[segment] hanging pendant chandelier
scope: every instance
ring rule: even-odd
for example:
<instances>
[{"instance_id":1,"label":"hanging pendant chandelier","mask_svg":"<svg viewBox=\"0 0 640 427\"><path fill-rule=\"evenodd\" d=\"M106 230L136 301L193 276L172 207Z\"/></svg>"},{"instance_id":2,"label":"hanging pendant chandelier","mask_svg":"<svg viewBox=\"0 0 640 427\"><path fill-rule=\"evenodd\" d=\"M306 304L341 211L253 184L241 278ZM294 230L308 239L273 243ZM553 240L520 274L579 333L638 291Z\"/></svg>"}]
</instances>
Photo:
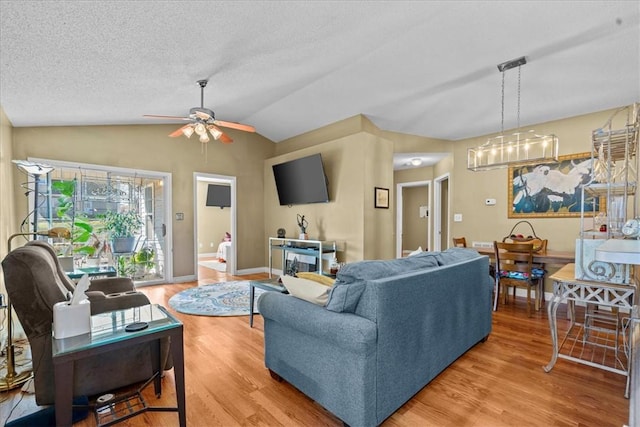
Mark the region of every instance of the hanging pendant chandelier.
<instances>
[{"instance_id":1,"label":"hanging pendant chandelier","mask_svg":"<svg viewBox=\"0 0 640 427\"><path fill-rule=\"evenodd\" d=\"M522 57L502 63L497 66L502 75L501 131L499 135L488 139L485 143L477 147L467 148L468 169L474 171L488 170L506 167L515 164L538 164L553 163L558 161L558 138L552 134L545 135L537 133L533 130L525 131L520 130L520 100L521 66L527 64L526 57ZM504 129L504 103L505 71L518 67L517 110L517 127L514 133L505 136Z\"/></svg>"}]
</instances>

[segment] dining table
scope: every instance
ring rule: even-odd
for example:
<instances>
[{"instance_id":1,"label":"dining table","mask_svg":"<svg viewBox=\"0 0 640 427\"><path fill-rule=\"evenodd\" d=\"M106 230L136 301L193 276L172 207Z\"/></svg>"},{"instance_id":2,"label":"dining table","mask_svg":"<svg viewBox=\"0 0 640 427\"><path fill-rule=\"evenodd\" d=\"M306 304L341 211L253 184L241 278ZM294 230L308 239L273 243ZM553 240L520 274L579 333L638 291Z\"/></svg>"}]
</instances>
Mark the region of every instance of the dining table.
<instances>
[{"instance_id":1,"label":"dining table","mask_svg":"<svg viewBox=\"0 0 640 427\"><path fill-rule=\"evenodd\" d=\"M533 253L533 262L548 265L552 264L563 265L575 262L575 251L562 251L547 249L547 250ZM493 247L489 248L484 247L480 248L476 247L475 250L482 255L488 255L493 262L495 255Z\"/></svg>"}]
</instances>

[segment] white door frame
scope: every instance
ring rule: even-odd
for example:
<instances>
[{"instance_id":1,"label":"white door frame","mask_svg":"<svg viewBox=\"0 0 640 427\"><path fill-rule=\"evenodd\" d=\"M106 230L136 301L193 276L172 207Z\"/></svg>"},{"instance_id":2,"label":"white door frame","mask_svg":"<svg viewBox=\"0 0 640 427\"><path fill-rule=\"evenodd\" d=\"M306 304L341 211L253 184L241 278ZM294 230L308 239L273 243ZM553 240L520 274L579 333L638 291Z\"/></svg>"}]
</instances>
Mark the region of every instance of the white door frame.
<instances>
[{"instance_id":1,"label":"white door frame","mask_svg":"<svg viewBox=\"0 0 640 427\"><path fill-rule=\"evenodd\" d=\"M403 223L403 188L413 187L428 186L428 191L427 204L431 207L431 180L425 181L416 181L412 182L398 183L396 187L396 258L402 258L402 245ZM432 240L431 227L431 221L428 220L428 239L427 244L430 248L430 241Z\"/></svg>"},{"instance_id":2,"label":"white door frame","mask_svg":"<svg viewBox=\"0 0 640 427\"><path fill-rule=\"evenodd\" d=\"M440 251L444 249L441 246L441 239L443 224L441 200L442 190L442 181L449 181L450 173L446 173L439 176L434 179L434 187L433 216L434 228L433 251ZM450 198L451 190L449 185L448 197L446 202L447 206L447 212L450 212ZM444 221L444 225L447 230L447 234L449 234L450 228L448 217Z\"/></svg>"},{"instance_id":3,"label":"white door frame","mask_svg":"<svg viewBox=\"0 0 640 427\"><path fill-rule=\"evenodd\" d=\"M216 174L203 173L199 172L194 172L193 188L194 194L193 214L194 216L194 236L193 240L194 248L194 271L197 278L198 274L198 225L197 204L198 200L197 191L197 185L198 181L227 184L230 186L231 200L231 217L230 221L231 235L232 236L230 249L231 253L231 260L227 260L229 263L229 273L233 275L237 275L237 249L235 244L237 240L236 219L236 177Z\"/></svg>"}]
</instances>

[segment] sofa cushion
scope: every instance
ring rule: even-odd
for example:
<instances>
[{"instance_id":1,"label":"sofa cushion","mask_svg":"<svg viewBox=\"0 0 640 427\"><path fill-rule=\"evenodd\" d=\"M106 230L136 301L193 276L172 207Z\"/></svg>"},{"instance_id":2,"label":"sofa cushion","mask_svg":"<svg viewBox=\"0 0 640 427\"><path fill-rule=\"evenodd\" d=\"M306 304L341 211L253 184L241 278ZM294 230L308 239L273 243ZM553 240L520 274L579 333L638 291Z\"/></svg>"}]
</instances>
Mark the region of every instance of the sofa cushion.
<instances>
[{"instance_id":1,"label":"sofa cushion","mask_svg":"<svg viewBox=\"0 0 640 427\"><path fill-rule=\"evenodd\" d=\"M324 306L327 302L331 288L331 287L325 285L312 280L285 275L280 277L283 284L292 296L319 305Z\"/></svg>"},{"instance_id":2,"label":"sofa cushion","mask_svg":"<svg viewBox=\"0 0 640 427\"><path fill-rule=\"evenodd\" d=\"M437 254L432 252L423 252L410 257L388 260L366 260L344 265L338 272L334 286L330 293L326 309L337 312L354 312L368 280L373 280L393 276L407 272L421 269L438 267Z\"/></svg>"},{"instance_id":3,"label":"sofa cushion","mask_svg":"<svg viewBox=\"0 0 640 427\"><path fill-rule=\"evenodd\" d=\"M442 252L436 254L436 257L440 266L448 265L476 258L481 255L474 249L458 247L453 247L455 248L450 248Z\"/></svg>"}]
</instances>

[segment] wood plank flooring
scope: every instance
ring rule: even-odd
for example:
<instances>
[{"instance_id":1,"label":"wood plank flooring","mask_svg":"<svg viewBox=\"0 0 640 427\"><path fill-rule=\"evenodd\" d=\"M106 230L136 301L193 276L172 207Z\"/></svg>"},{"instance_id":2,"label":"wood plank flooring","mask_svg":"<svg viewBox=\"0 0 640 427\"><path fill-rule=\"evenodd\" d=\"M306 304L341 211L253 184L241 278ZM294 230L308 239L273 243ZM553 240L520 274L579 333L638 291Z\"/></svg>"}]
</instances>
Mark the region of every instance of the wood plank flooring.
<instances>
[{"instance_id":1,"label":"wood plank flooring","mask_svg":"<svg viewBox=\"0 0 640 427\"><path fill-rule=\"evenodd\" d=\"M546 311L537 312L531 319L526 316L526 301L522 299L501 308L493 316L493 330L487 342L479 344L460 358L383 423L383 427L450 426L621 426L628 422L629 401L624 398L625 376L559 359L551 373L545 373L542 368L550 360L551 348ZM263 361L263 322L260 316L254 317L254 329L248 327L248 317L214 317L175 314L184 323L187 421L189 426L342 426L342 422L287 383L278 383L270 378ZM15 390L0 395L0 421L3 425L13 407L12 420L37 409L33 396ZM148 412L119 424L125 426L177 426L176 413ZM173 294L198 284L194 282L140 288L152 301L169 307L167 301ZM172 370L163 377L163 395L156 400L151 387L145 395L151 405L172 405L175 401ZM267 277L263 275L234 277L200 266L200 283ZM74 425L80 427L95 426L95 420L90 417ZM566 330L567 322L561 307L559 327Z\"/></svg>"}]
</instances>

